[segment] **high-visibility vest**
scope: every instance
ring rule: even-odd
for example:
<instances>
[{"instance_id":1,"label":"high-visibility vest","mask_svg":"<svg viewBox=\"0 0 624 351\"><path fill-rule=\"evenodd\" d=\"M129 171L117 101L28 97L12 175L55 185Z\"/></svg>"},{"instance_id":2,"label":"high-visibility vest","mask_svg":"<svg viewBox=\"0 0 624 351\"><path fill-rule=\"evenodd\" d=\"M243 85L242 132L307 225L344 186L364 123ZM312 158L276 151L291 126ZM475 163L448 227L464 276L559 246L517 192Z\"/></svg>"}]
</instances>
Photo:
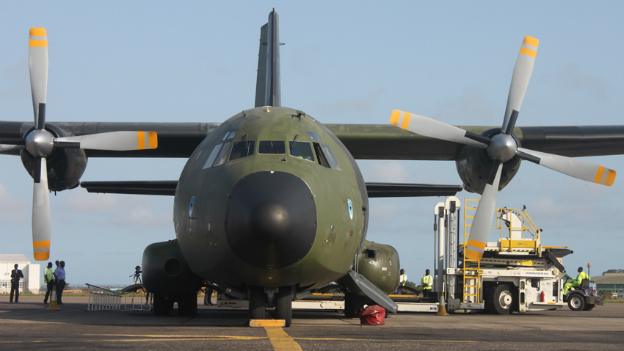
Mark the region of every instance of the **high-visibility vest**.
<instances>
[{"instance_id":1,"label":"high-visibility vest","mask_svg":"<svg viewBox=\"0 0 624 351\"><path fill-rule=\"evenodd\" d=\"M583 280L586 279L590 279L589 275L586 272L582 271L577 276L575 280L575 284L576 286L580 286L581 285Z\"/></svg>"},{"instance_id":2,"label":"high-visibility vest","mask_svg":"<svg viewBox=\"0 0 624 351\"><path fill-rule=\"evenodd\" d=\"M407 282L408 278L407 279L407 274L401 274L400 277L400 286L405 286Z\"/></svg>"},{"instance_id":3,"label":"high-visibility vest","mask_svg":"<svg viewBox=\"0 0 624 351\"><path fill-rule=\"evenodd\" d=\"M421 281L423 289L424 290L430 290L432 289L433 279L431 275L426 275L422 277Z\"/></svg>"}]
</instances>

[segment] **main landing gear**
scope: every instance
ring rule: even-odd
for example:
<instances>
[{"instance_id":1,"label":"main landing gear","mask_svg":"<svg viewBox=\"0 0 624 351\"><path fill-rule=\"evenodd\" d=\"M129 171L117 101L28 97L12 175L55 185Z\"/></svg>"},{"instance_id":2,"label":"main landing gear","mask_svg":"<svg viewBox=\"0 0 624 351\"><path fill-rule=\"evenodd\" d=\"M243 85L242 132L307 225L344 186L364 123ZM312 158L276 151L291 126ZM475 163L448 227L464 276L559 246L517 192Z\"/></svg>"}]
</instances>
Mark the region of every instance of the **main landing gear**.
<instances>
[{"instance_id":1,"label":"main landing gear","mask_svg":"<svg viewBox=\"0 0 624 351\"><path fill-rule=\"evenodd\" d=\"M249 313L250 319L267 319L267 308L274 304L274 318L285 320L285 326L290 326L292 321L292 301L294 297L294 289L291 287L281 287L273 294L271 294L273 298L271 300L275 302L270 304L265 291L264 288L258 287L251 287L249 290Z\"/></svg>"},{"instance_id":2,"label":"main landing gear","mask_svg":"<svg viewBox=\"0 0 624 351\"><path fill-rule=\"evenodd\" d=\"M178 314L181 316L194 316L197 312L197 291L183 293L173 296L156 293L154 294L153 307L155 315L160 316L168 316L173 310L174 301L178 303Z\"/></svg>"}]
</instances>

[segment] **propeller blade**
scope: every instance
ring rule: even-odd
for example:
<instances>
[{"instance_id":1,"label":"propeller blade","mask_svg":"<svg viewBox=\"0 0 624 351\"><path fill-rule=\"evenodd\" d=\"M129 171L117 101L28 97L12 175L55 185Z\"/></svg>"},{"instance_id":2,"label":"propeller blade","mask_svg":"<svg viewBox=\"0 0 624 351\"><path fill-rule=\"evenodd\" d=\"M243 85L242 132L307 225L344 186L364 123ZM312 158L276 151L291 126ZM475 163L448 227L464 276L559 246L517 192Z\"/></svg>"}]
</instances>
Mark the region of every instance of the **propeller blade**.
<instances>
[{"instance_id":1,"label":"propeller blade","mask_svg":"<svg viewBox=\"0 0 624 351\"><path fill-rule=\"evenodd\" d=\"M38 158L39 162L36 167L37 171L33 188L32 226L34 258L39 261L48 259L50 252L51 226L51 218L49 202L49 195L47 171L47 164L45 158Z\"/></svg>"},{"instance_id":2,"label":"propeller blade","mask_svg":"<svg viewBox=\"0 0 624 351\"><path fill-rule=\"evenodd\" d=\"M616 171L584 160L553 154L545 153L523 148L518 148L518 156L522 158L561 173L583 180L607 186L612 186L616 178Z\"/></svg>"},{"instance_id":3,"label":"propeller blade","mask_svg":"<svg viewBox=\"0 0 624 351\"><path fill-rule=\"evenodd\" d=\"M158 145L158 139L157 132L151 131L121 131L117 132L112 132L65 137L55 138L55 146L62 147L78 147L82 149L116 151L128 151L135 150L156 149Z\"/></svg>"},{"instance_id":4,"label":"propeller blade","mask_svg":"<svg viewBox=\"0 0 624 351\"><path fill-rule=\"evenodd\" d=\"M530 79L531 78L539 44L539 40L531 36L525 36L516 61L510 86L504 119L502 126L502 131L506 134L510 134L515 126L518 114L527 90Z\"/></svg>"},{"instance_id":5,"label":"propeller blade","mask_svg":"<svg viewBox=\"0 0 624 351\"><path fill-rule=\"evenodd\" d=\"M25 147L23 145L5 144L0 144L0 153L9 153L14 152L20 150L21 150Z\"/></svg>"},{"instance_id":6,"label":"propeller blade","mask_svg":"<svg viewBox=\"0 0 624 351\"><path fill-rule=\"evenodd\" d=\"M32 27L29 32L29 62L30 80L34 113L35 129L43 129L45 126L45 106L47 99L48 67L48 45L46 29L41 27Z\"/></svg>"},{"instance_id":7,"label":"propeller blade","mask_svg":"<svg viewBox=\"0 0 624 351\"><path fill-rule=\"evenodd\" d=\"M489 142L489 139L467 131L458 127L427 117L414 114L395 109L391 112L390 122L392 125L408 131L428 137L434 138L457 143L474 146L481 148L486 148Z\"/></svg>"},{"instance_id":8,"label":"propeller blade","mask_svg":"<svg viewBox=\"0 0 624 351\"><path fill-rule=\"evenodd\" d=\"M495 216L496 204L496 199L500 182L501 175L503 164L499 163L496 169L496 172L490 182L486 183L485 187L480 200L478 206L470 231L468 239L465 245L464 255L470 260L480 261L489 235L491 231L493 221Z\"/></svg>"}]
</instances>

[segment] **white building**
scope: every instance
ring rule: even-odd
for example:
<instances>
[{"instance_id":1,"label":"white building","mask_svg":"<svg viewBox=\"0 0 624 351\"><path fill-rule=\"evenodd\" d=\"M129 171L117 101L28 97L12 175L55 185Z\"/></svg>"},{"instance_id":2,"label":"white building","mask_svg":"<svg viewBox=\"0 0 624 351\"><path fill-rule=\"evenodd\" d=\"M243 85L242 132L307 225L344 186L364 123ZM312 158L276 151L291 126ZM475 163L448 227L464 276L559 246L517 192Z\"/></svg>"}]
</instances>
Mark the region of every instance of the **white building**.
<instances>
[{"instance_id":1,"label":"white building","mask_svg":"<svg viewBox=\"0 0 624 351\"><path fill-rule=\"evenodd\" d=\"M19 289L20 292L29 292L35 294L39 293L41 285L41 272L40 265L35 263L31 263L25 255L19 254L0 254L0 294L6 294L10 293L11 282L10 276L15 264L18 264L18 269L22 270L24 277L20 282Z\"/></svg>"}]
</instances>

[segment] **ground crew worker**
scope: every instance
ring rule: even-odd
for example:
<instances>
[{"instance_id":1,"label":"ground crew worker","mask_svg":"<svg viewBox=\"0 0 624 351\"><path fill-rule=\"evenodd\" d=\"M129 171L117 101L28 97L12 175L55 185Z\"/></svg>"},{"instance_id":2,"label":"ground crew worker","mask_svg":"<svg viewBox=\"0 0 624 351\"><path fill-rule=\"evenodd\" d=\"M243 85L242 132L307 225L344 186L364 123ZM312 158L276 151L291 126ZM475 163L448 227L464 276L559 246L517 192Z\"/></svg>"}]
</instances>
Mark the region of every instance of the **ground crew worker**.
<instances>
[{"instance_id":1,"label":"ground crew worker","mask_svg":"<svg viewBox=\"0 0 624 351\"><path fill-rule=\"evenodd\" d=\"M54 273L56 280L56 292L57 302L59 305L62 304L62 294L65 287L65 272L64 268L65 266L65 262L61 260L59 265L56 269Z\"/></svg>"},{"instance_id":2,"label":"ground crew worker","mask_svg":"<svg viewBox=\"0 0 624 351\"><path fill-rule=\"evenodd\" d=\"M422 278L421 281L422 290L427 291L431 291L432 289L433 282L433 278L430 274L430 270L428 269L426 269L425 274Z\"/></svg>"},{"instance_id":3,"label":"ground crew worker","mask_svg":"<svg viewBox=\"0 0 624 351\"><path fill-rule=\"evenodd\" d=\"M578 267L577 271L578 273L577 277L573 280L569 280L564 284L563 295L567 294L567 292L573 288L577 288L581 286L583 281L583 280L587 279L588 281L590 279L589 275L585 272L584 272L582 267Z\"/></svg>"},{"instance_id":4,"label":"ground crew worker","mask_svg":"<svg viewBox=\"0 0 624 351\"><path fill-rule=\"evenodd\" d=\"M402 287L406 286L408 279L407 275L405 272L405 270L401 268L400 271L400 275L399 284L400 282L399 286Z\"/></svg>"},{"instance_id":5,"label":"ground crew worker","mask_svg":"<svg viewBox=\"0 0 624 351\"><path fill-rule=\"evenodd\" d=\"M19 297L19 283L20 279L24 278L22 271L18 269L18 264L14 264L14 268L11 272L11 282L10 299L10 303L18 303Z\"/></svg>"},{"instance_id":6,"label":"ground crew worker","mask_svg":"<svg viewBox=\"0 0 624 351\"><path fill-rule=\"evenodd\" d=\"M52 270L52 262L48 262L44 275L44 279L47 288L43 303L46 304L48 303L48 298L52 298L51 294L55 284L55 278L54 274Z\"/></svg>"}]
</instances>

